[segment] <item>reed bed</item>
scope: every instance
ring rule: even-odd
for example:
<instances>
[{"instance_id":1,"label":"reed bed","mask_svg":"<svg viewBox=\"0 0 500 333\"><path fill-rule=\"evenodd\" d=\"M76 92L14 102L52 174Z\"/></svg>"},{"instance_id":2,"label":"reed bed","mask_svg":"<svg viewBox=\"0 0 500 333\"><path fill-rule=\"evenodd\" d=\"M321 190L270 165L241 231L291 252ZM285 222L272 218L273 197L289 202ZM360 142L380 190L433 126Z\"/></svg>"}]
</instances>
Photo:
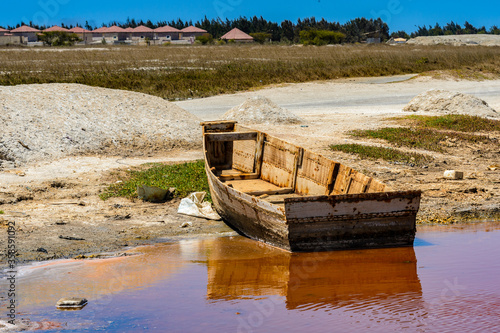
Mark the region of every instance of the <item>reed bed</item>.
<instances>
[{"instance_id":1,"label":"reed bed","mask_svg":"<svg viewBox=\"0 0 500 333\"><path fill-rule=\"evenodd\" d=\"M154 46L148 47L114 46L28 49L24 48L0 48L0 85L10 85L40 83L78 83L94 86L143 92L171 100L201 97L250 89L273 84L365 76L380 76L437 71L449 71L492 74L497 77L500 73L500 47L409 46L365 45L349 45L330 47L308 47L273 45L226 45L222 46Z\"/></svg>"}]
</instances>

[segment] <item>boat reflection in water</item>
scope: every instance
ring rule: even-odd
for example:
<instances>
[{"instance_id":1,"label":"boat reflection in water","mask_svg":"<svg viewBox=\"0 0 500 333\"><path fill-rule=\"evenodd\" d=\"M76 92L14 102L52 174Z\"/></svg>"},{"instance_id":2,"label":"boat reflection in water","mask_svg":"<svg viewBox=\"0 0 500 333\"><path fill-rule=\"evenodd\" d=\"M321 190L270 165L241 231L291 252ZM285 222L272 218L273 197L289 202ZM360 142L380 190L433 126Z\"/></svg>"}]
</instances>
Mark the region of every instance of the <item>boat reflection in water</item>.
<instances>
[{"instance_id":1,"label":"boat reflection in water","mask_svg":"<svg viewBox=\"0 0 500 333\"><path fill-rule=\"evenodd\" d=\"M127 253L137 255L106 259L53 261L18 268L16 296L20 313L32 321L45 324L59 324L65 329L116 332L134 332L148 330L158 332L275 332L279 330L321 332L388 332L401 331L464 332L469 331L498 332L500 312L500 297L498 283L500 264L497 258L500 228L497 224L476 224L439 230L434 227L428 231L421 231L416 247L393 248L304 253L290 253L240 236L185 240L131 249ZM88 298L89 304L80 311L59 311L54 307L58 299L71 296ZM0 278L0 307L6 309L6 298L1 297L8 281Z\"/></svg>"},{"instance_id":2,"label":"boat reflection in water","mask_svg":"<svg viewBox=\"0 0 500 333\"><path fill-rule=\"evenodd\" d=\"M137 248L126 252L137 255L108 259L55 261L22 268L19 275L19 306L34 322L41 322L47 318L52 322L64 324L67 329L85 328L121 332L132 332L146 326L155 331L197 331L201 324L206 332L252 330L258 322L263 330L272 330L280 328L313 327L317 330L327 329L333 323L341 330L353 327L375 327L379 324L396 329L407 327L407 321L414 327L419 324L414 318L426 318L421 286L417 273L415 252L412 247L304 253L291 253L239 236L180 241ZM90 302L83 310L69 314L55 309L55 304L60 297L83 296ZM272 317L269 311L255 314L258 303L272 304ZM290 315L299 311L302 315Z\"/></svg>"},{"instance_id":3,"label":"boat reflection in water","mask_svg":"<svg viewBox=\"0 0 500 333\"><path fill-rule=\"evenodd\" d=\"M213 241L207 260L208 272L207 299L214 301L250 298L273 295L284 296L287 310L347 307L351 306L363 308L373 303L379 308L385 300L393 300L385 304L393 311L414 311L422 307L422 289L417 273L417 261L413 247L305 253L289 253L246 239L235 242L230 238L220 238Z\"/></svg>"}]
</instances>

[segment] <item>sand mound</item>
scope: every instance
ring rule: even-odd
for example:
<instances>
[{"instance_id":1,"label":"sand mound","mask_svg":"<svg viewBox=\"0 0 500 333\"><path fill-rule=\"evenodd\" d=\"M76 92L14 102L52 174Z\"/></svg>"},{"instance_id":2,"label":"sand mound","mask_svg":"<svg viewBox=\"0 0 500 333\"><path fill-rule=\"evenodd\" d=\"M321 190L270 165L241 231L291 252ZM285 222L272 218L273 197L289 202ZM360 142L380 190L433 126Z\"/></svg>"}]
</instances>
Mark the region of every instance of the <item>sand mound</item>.
<instances>
[{"instance_id":1,"label":"sand mound","mask_svg":"<svg viewBox=\"0 0 500 333\"><path fill-rule=\"evenodd\" d=\"M424 36L413 38L407 41L407 44L424 45L451 45L456 46L471 45L494 46L500 46L500 35L480 34L467 34L465 35L457 35L435 36Z\"/></svg>"},{"instance_id":2,"label":"sand mound","mask_svg":"<svg viewBox=\"0 0 500 333\"><path fill-rule=\"evenodd\" d=\"M93 87L76 84L37 84L6 87L0 87L0 166L17 166L29 162L53 159L75 154L92 153L111 153L131 155L142 155L148 152L180 146L198 146L201 141L199 126L199 119L179 107L160 98L140 93Z\"/></svg>"},{"instance_id":3,"label":"sand mound","mask_svg":"<svg viewBox=\"0 0 500 333\"><path fill-rule=\"evenodd\" d=\"M475 116L499 118L500 114L493 109L484 101L474 96L461 93L433 89L419 95L412 99L403 109L405 111L411 111L415 112L420 111L449 114L465 114Z\"/></svg>"},{"instance_id":4,"label":"sand mound","mask_svg":"<svg viewBox=\"0 0 500 333\"><path fill-rule=\"evenodd\" d=\"M240 105L231 109L223 115L223 119L228 120L235 120L241 123L250 124L293 124L302 122L303 120L289 111L282 108L266 97L257 96L248 99Z\"/></svg>"}]
</instances>

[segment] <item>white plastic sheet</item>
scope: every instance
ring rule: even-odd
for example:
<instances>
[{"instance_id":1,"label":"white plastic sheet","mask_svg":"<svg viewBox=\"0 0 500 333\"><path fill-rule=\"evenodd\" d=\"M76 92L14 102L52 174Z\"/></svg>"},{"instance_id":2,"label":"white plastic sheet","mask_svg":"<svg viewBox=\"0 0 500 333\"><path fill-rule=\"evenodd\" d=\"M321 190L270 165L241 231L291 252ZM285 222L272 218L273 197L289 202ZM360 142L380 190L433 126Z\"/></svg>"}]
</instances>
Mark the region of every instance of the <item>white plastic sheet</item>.
<instances>
[{"instance_id":1,"label":"white plastic sheet","mask_svg":"<svg viewBox=\"0 0 500 333\"><path fill-rule=\"evenodd\" d=\"M193 192L185 198L181 200L180 204L178 208L178 213L187 215L192 216L204 218L214 220L220 220L221 218L213 209L209 202L202 202L206 194L205 192Z\"/></svg>"}]
</instances>

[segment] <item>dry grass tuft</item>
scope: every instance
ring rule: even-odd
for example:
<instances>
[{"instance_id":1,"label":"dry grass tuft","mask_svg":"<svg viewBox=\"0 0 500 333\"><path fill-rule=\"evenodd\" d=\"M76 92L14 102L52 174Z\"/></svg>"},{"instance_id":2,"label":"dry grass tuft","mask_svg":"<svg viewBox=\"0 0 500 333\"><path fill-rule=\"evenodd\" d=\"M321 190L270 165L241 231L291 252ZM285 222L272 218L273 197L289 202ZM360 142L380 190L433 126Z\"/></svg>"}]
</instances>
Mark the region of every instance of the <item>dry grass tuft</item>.
<instances>
[{"instance_id":1,"label":"dry grass tuft","mask_svg":"<svg viewBox=\"0 0 500 333\"><path fill-rule=\"evenodd\" d=\"M72 48L14 49L0 49L0 85L11 85L37 83L81 83L86 85L143 92L171 100L201 97L250 89L271 84L323 80L346 77L371 76L381 76L434 71L471 71L496 76L500 75L500 48L487 47L415 46L393 47L385 45L347 45L339 47L308 47L265 45L227 45L223 46L172 46L132 47L128 46Z\"/></svg>"}]
</instances>

